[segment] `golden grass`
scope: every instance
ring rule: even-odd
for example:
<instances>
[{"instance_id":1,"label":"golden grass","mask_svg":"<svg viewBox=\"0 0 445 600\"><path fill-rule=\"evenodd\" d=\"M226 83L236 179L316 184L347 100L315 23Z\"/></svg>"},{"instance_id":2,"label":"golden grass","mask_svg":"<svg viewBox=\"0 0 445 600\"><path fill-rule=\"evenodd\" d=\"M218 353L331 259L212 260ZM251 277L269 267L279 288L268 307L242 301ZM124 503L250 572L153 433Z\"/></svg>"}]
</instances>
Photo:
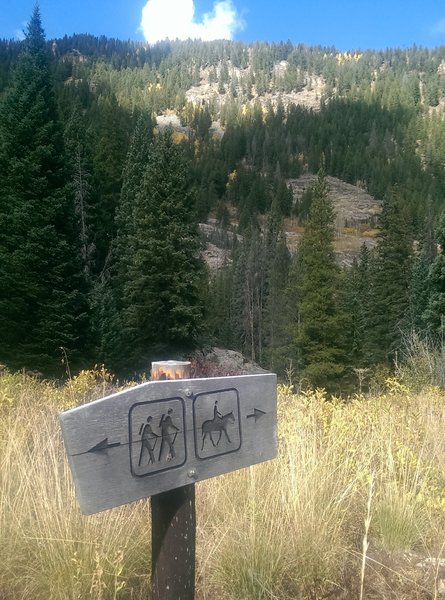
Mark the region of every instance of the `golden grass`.
<instances>
[{"instance_id":1,"label":"golden grass","mask_svg":"<svg viewBox=\"0 0 445 600\"><path fill-rule=\"evenodd\" d=\"M75 390L76 398L69 386L64 393L53 386L40 384L23 376L17 376L0 387L3 394L2 420L0 430L0 547L0 596L3 600L16 599L56 599L117 598L129 583L142 594L147 594L150 557L150 537L142 511L133 512L126 507L88 518L81 515L76 504L72 482L62 445L57 418L58 406L63 399L69 406L75 399L82 400L83 383ZM17 401L13 399L14 383L18 392Z\"/></svg>"},{"instance_id":2,"label":"golden grass","mask_svg":"<svg viewBox=\"0 0 445 600\"><path fill-rule=\"evenodd\" d=\"M441 575L436 558L444 558L445 532L445 395L435 388L412 396L396 381L390 381L386 393L377 397L327 402L321 391L295 396L290 388L279 388L279 457L275 460L197 484L197 598L204 600L320 599L330 594L330 598L434 598ZM0 376L0 596L2 600L142 599L148 597L150 565L150 521L148 500L86 518L79 513L56 419L59 410L101 396L111 384L106 373L84 372L63 389L22 374ZM431 569L415 566L429 557Z\"/></svg>"}]
</instances>

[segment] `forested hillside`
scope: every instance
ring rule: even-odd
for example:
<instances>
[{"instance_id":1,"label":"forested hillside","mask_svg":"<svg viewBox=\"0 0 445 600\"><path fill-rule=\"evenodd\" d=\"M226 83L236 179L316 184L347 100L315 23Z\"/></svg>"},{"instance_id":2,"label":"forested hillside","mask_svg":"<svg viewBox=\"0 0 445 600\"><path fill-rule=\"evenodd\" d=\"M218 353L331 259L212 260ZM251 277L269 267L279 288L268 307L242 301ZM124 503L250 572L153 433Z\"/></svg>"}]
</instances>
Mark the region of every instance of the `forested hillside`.
<instances>
[{"instance_id":1,"label":"forested hillside","mask_svg":"<svg viewBox=\"0 0 445 600\"><path fill-rule=\"evenodd\" d=\"M413 333L433 346L443 344L445 218L441 217L445 204L445 47L341 53L334 49L290 44L188 41L146 44L82 35L46 41L39 10L35 8L24 42L0 41L0 361L12 369L26 368L60 376L67 360L73 369L102 361L115 372L129 373L144 367L152 359L216 345L240 350L266 368L298 381L334 390L351 389L359 374L395 367ZM348 218L340 218L332 178L349 185ZM346 264L340 260L342 235L364 242ZM219 268L207 267L202 257L205 243L221 249ZM360 214L361 194L365 194L380 210Z\"/></svg>"}]
</instances>

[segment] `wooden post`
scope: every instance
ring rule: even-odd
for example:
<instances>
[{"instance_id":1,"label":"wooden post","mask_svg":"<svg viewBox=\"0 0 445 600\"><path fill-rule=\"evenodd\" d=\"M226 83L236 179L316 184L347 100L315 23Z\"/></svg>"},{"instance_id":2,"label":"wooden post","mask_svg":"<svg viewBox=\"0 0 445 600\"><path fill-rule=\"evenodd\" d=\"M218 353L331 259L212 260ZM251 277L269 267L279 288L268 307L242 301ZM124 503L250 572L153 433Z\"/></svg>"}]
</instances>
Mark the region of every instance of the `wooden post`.
<instances>
[{"instance_id":1,"label":"wooden post","mask_svg":"<svg viewBox=\"0 0 445 600\"><path fill-rule=\"evenodd\" d=\"M151 496L152 525L152 567L151 600L193 600L195 591L195 550L196 528L195 495L195 484L189 485ZM190 378L190 362L174 361L152 362L152 380L185 379Z\"/></svg>"}]
</instances>

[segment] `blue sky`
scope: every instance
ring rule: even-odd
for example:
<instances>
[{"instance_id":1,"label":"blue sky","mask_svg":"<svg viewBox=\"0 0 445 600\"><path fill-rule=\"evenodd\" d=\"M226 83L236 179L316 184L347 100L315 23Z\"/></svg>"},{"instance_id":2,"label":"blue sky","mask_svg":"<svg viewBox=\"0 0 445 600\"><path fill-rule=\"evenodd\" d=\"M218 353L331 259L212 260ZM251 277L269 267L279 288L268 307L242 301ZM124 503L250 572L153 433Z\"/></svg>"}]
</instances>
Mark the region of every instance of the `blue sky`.
<instances>
[{"instance_id":1,"label":"blue sky","mask_svg":"<svg viewBox=\"0 0 445 600\"><path fill-rule=\"evenodd\" d=\"M312 45L335 46L340 50L365 49L383 49L389 47L409 47L413 45L433 47L445 44L445 3L438 0L387 0L383 2L376 0L278 0L274 2L261 0L76 0L39 0L46 38L60 37L65 34L82 33L153 42L164 38L199 37L203 39L227 38L247 41L287 41ZM0 38L13 38L19 36L32 12L35 0L0 0Z\"/></svg>"}]
</instances>

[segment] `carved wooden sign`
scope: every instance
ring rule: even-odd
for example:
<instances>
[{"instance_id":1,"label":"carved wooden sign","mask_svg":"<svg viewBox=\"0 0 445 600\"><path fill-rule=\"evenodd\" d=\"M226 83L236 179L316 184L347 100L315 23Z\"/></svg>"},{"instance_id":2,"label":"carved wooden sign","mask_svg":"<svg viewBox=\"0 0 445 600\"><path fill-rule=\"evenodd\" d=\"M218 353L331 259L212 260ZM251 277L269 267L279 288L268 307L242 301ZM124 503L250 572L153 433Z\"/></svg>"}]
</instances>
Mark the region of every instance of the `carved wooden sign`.
<instances>
[{"instance_id":1,"label":"carved wooden sign","mask_svg":"<svg viewBox=\"0 0 445 600\"><path fill-rule=\"evenodd\" d=\"M62 413L60 419L64 441L81 509L84 514L91 514L191 483L274 458L277 452L276 374L259 374L245 376L149 382Z\"/></svg>"}]
</instances>

